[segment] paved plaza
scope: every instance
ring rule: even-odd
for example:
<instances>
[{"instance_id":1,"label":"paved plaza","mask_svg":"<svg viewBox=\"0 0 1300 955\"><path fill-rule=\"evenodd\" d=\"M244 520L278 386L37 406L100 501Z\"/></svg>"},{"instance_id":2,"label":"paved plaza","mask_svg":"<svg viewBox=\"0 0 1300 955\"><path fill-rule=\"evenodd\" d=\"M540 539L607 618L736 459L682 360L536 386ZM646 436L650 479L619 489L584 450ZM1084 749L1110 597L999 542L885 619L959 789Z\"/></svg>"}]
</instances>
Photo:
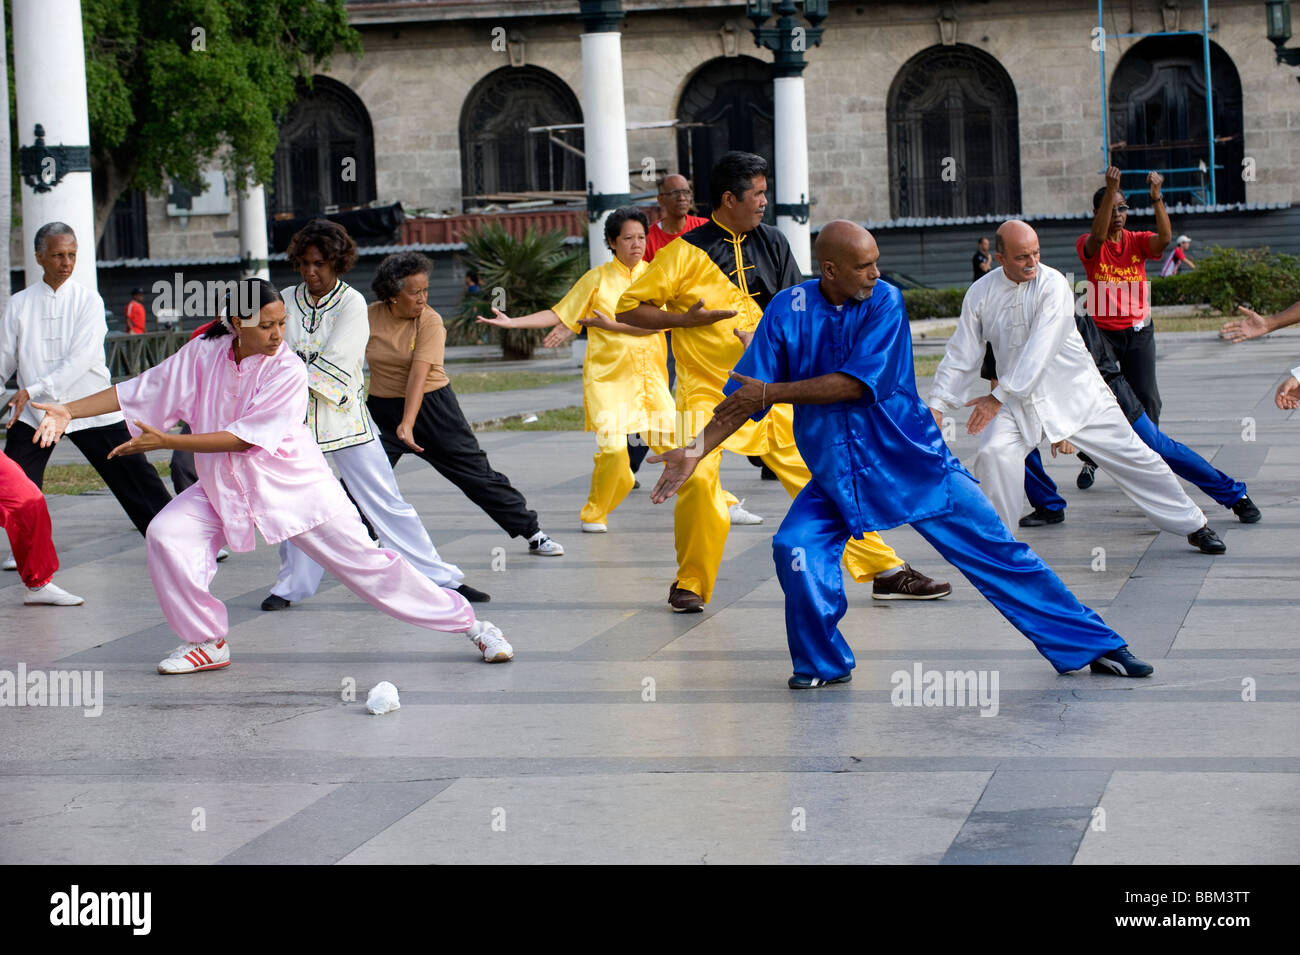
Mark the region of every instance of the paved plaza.
<instances>
[{"instance_id":1,"label":"paved plaza","mask_svg":"<svg viewBox=\"0 0 1300 955\"><path fill-rule=\"evenodd\" d=\"M955 584L952 597L934 603L873 602L869 586L851 584L843 631L859 660L852 684L794 693L770 542L790 499L739 456L725 456L723 483L768 522L732 530L714 599L703 615L671 615L665 603L674 567L671 506L650 505L651 465L603 535L579 534L577 516L589 482L593 437L580 433L486 433L480 437L495 466L510 476L567 551L560 559L532 558L422 461L404 459L398 478L443 554L493 597L480 614L500 626L517 650L512 664L486 666L463 636L430 634L381 615L329 578L316 598L276 614L258 609L277 573L276 549L263 544L222 564L213 589L231 608L231 668L169 679L154 667L179 642L163 621L147 575L143 542L108 493L50 498L63 587L87 598L80 609L24 608L17 574L0 578L0 670L102 672L102 713L89 717L81 706L0 708L0 863L64 863L849 862L864 863L1294 863L1300 860L1300 705L1300 639L1297 635L1300 422L1271 404L1280 374L1300 357L1300 334L1285 333L1231 347L1205 332L1159 336L1163 429L1247 483L1264 519L1249 527L1192 488L1229 550L1213 559L1149 525L1103 472L1090 492L1074 489L1075 459L1047 462L1070 504L1064 525L1020 531L1084 602L1098 610L1157 671L1148 681L1060 674L909 527L884 535L916 567ZM578 385L461 400L472 420L577 403ZM902 706L902 680L931 671L974 671L988 695L962 701L908 693ZM369 687L387 679L400 689L401 710L373 717L362 706ZM960 432L953 449L969 464L977 440Z\"/></svg>"}]
</instances>

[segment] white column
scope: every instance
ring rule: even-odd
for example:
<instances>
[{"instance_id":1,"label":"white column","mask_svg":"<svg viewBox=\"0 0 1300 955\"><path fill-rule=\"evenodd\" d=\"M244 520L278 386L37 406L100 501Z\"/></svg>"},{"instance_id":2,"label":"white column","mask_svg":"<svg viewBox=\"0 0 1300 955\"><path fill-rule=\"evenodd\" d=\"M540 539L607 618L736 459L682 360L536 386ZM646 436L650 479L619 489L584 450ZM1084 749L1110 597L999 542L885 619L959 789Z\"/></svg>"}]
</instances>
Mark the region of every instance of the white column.
<instances>
[{"instance_id":1,"label":"white column","mask_svg":"<svg viewBox=\"0 0 1300 955\"><path fill-rule=\"evenodd\" d=\"M597 195L625 195L629 192L628 157L621 56L621 35L616 32L582 34L582 97L586 178ZM590 267L595 268L613 257L604 242L604 221L608 214L607 209L589 229Z\"/></svg>"},{"instance_id":2,"label":"white column","mask_svg":"<svg viewBox=\"0 0 1300 955\"><path fill-rule=\"evenodd\" d=\"M44 126L46 146L68 145L86 147L90 145L82 22L80 0L33 0L12 5L14 65L20 147L33 145L35 125ZM90 288L97 289L93 195L90 171L68 173L59 184L40 194L24 182L21 186L24 254L27 285L40 281L43 271L36 262L33 241L38 228L51 221L61 221L72 227L77 237L77 258L73 279Z\"/></svg>"},{"instance_id":3,"label":"white column","mask_svg":"<svg viewBox=\"0 0 1300 955\"><path fill-rule=\"evenodd\" d=\"M252 258L252 269L241 267L241 278L259 278L270 281L264 186L259 183L249 185L238 191L239 253L241 258Z\"/></svg>"},{"instance_id":4,"label":"white column","mask_svg":"<svg viewBox=\"0 0 1300 955\"><path fill-rule=\"evenodd\" d=\"M800 76L774 78L775 165L777 170L776 203L795 204L808 201L809 183L804 79ZM791 216L777 215L777 227L789 242L797 265L806 276L812 272L809 222L799 223Z\"/></svg>"}]
</instances>

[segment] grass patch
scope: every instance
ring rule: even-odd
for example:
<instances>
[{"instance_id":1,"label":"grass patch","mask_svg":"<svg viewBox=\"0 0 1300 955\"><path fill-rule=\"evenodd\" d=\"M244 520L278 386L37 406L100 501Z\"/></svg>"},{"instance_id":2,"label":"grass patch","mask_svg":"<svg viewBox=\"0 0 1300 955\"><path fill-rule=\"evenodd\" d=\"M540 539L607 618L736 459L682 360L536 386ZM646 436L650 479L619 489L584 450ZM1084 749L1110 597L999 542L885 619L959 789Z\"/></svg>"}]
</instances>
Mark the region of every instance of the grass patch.
<instances>
[{"instance_id":1,"label":"grass patch","mask_svg":"<svg viewBox=\"0 0 1300 955\"><path fill-rule=\"evenodd\" d=\"M106 489L106 485L91 465L72 464L70 465L55 465L47 467L44 474L42 491L46 494L67 494L72 495ZM170 477L170 468L168 463L159 463L154 465L161 477Z\"/></svg>"},{"instance_id":2,"label":"grass patch","mask_svg":"<svg viewBox=\"0 0 1300 955\"><path fill-rule=\"evenodd\" d=\"M450 375L454 389L459 394L470 394L528 389L580 380L580 374L521 371L504 371L500 372L456 372Z\"/></svg>"},{"instance_id":3,"label":"grass patch","mask_svg":"<svg viewBox=\"0 0 1300 955\"><path fill-rule=\"evenodd\" d=\"M1221 314L1212 316L1177 318L1158 318L1153 322L1155 333L1170 332L1189 332L1212 331L1217 333L1229 319Z\"/></svg>"},{"instance_id":4,"label":"grass patch","mask_svg":"<svg viewBox=\"0 0 1300 955\"><path fill-rule=\"evenodd\" d=\"M585 422L584 412L582 406L571 406L538 413L536 421L525 423L518 417L476 428L476 430L488 432L509 431L583 431Z\"/></svg>"},{"instance_id":5,"label":"grass patch","mask_svg":"<svg viewBox=\"0 0 1300 955\"><path fill-rule=\"evenodd\" d=\"M956 323L950 325L946 325L915 332L912 337L930 339L951 337L956 328Z\"/></svg>"},{"instance_id":6,"label":"grass patch","mask_svg":"<svg viewBox=\"0 0 1300 955\"><path fill-rule=\"evenodd\" d=\"M918 377L932 376L940 363L944 357L942 353L930 353L920 354L914 353L914 361L915 375Z\"/></svg>"}]
</instances>

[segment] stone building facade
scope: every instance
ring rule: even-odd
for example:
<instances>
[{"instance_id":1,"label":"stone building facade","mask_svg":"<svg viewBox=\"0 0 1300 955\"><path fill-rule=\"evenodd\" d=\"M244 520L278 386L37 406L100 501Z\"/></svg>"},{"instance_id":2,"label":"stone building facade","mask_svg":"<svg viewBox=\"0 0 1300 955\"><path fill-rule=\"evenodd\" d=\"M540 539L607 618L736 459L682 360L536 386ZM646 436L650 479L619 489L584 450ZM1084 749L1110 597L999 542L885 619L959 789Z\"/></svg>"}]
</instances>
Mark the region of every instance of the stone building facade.
<instances>
[{"instance_id":1,"label":"stone building facade","mask_svg":"<svg viewBox=\"0 0 1300 955\"><path fill-rule=\"evenodd\" d=\"M1020 186L1015 208L985 208L974 212L1058 216L1085 212L1104 163L1096 4L1082 0L961 0L932 3L832 0L821 46L808 48L806 80L812 223L843 217L877 224L931 211L899 208L897 156L891 156L891 95L911 61L919 84L927 80L923 59L949 51L1008 80L1016 147L1009 161ZM477 89L499 71L543 71L579 99L582 81L578 0L515 2L437 0L352 2L351 18L363 37L364 55L335 58L326 75L354 95L373 132L374 200L417 211L460 213L466 209L463 112ZM765 68L772 55L754 47L743 2L624 0L622 55L628 124L636 127L677 119L692 82L711 69L720 77ZM1300 90L1295 69L1276 64L1258 0L1216 0L1209 7L1215 57L1227 59L1240 85L1241 139L1223 148L1242 169L1224 169L1220 177L1247 175L1240 198L1249 204L1300 203ZM1128 53L1149 40L1114 35L1201 28L1201 5L1190 0L1105 1L1106 79L1109 90ZM148 198L149 257L158 261L236 255L236 215L193 215L186 223L165 213L165 199ZM632 192L654 190L640 174L679 171L681 134L668 127L629 130ZM910 168L913 194L941 179L944 170L928 156L926 169ZM957 179L980 161L978 144L951 171Z\"/></svg>"}]
</instances>

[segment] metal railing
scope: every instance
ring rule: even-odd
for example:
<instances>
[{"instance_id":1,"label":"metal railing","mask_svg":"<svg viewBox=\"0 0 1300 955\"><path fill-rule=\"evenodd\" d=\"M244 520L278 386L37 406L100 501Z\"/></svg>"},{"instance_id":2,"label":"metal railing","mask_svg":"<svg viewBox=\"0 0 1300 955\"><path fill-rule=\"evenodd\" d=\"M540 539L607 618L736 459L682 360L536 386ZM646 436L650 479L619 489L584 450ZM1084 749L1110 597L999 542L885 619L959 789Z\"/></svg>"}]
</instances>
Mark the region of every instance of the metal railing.
<instances>
[{"instance_id":1,"label":"metal railing","mask_svg":"<svg viewBox=\"0 0 1300 955\"><path fill-rule=\"evenodd\" d=\"M179 350L188 340L189 335L178 328L172 328L136 334L109 332L105 340L106 362L113 384L135 376L161 362Z\"/></svg>"}]
</instances>

